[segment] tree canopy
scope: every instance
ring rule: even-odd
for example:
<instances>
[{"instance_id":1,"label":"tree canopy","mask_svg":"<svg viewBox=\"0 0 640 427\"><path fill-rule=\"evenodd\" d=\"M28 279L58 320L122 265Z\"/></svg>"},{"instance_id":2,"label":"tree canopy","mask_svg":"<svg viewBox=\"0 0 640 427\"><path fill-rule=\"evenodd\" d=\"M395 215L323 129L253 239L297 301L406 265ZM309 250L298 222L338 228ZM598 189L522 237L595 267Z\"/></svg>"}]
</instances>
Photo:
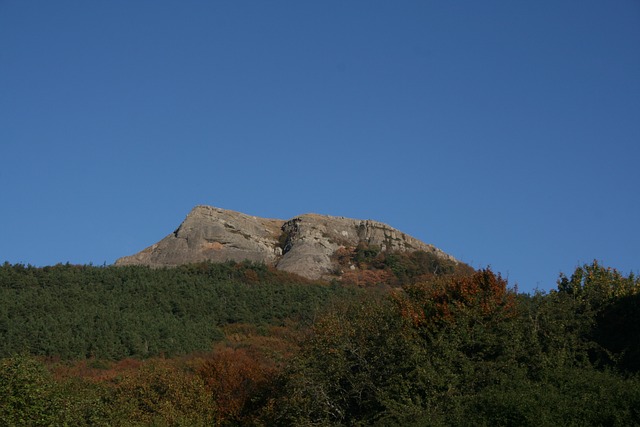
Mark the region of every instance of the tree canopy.
<instances>
[{"instance_id":1,"label":"tree canopy","mask_svg":"<svg viewBox=\"0 0 640 427\"><path fill-rule=\"evenodd\" d=\"M588 426L640 425L640 341L637 326L640 319L640 280L594 262L559 277L556 289L548 293L520 294L489 268L471 272L444 271L439 275L423 266L429 274L409 274L403 282L392 278L385 289L312 282L252 263L200 264L171 269L123 268L62 265L42 268L6 264L0 268L0 423L8 425L156 425L160 426L245 425ZM371 247L352 254L374 269L385 270L389 265Z\"/></svg>"}]
</instances>

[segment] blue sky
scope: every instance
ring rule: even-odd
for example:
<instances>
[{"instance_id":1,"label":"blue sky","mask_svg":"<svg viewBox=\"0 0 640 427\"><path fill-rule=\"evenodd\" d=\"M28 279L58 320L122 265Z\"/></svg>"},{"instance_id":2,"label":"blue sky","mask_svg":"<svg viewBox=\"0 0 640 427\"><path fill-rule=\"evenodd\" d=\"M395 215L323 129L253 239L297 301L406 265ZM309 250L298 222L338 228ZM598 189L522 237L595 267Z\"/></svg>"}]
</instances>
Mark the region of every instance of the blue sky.
<instances>
[{"instance_id":1,"label":"blue sky","mask_svg":"<svg viewBox=\"0 0 640 427\"><path fill-rule=\"evenodd\" d=\"M105 2L0 0L0 130L2 201L0 205L0 261L46 266L61 262L102 264L141 250L173 231L195 204L207 204L260 216L286 219L308 212L379 220L438 247L475 267L492 266L522 291L554 289L559 274L596 259L625 273L640 269L640 47L640 3L636 0L598 1L271 1L113 1Z\"/></svg>"}]
</instances>

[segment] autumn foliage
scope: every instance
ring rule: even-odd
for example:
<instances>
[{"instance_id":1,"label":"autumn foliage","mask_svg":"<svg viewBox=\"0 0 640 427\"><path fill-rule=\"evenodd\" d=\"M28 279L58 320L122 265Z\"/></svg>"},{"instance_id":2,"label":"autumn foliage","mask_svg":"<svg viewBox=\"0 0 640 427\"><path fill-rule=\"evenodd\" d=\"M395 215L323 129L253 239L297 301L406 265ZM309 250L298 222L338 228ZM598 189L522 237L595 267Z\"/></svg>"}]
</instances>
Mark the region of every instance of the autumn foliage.
<instances>
[{"instance_id":1,"label":"autumn foliage","mask_svg":"<svg viewBox=\"0 0 640 427\"><path fill-rule=\"evenodd\" d=\"M374 269L372 270L363 270L355 269L353 270L349 270L342 274L341 278L341 282L346 285L351 285L361 287L372 287L376 285L393 283L395 278L391 272L387 270Z\"/></svg>"},{"instance_id":2,"label":"autumn foliage","mask_svg":"<svg viewBox=\"0 0 640 427\"><path fill-rule=\"evenodd\" d=\"M202 378L210 395L216 403L217 412L215 417L218 424L249 424L264 407L269 407L278 375L280 375L287 361L297 352L299 336L291 329L273 327L266 333L260 334L258 330L250 325L231 325L226 330L228 339L214 346L211 352L194 359L191 363L197 375Z\"/></svg>"},{"instance_id":3,"label":"autumn foliage","mask_svg":"<svg viewBox=\"0 0 640 427\"><path fill-rule=\"evenodd\" d=\"M341 247L334 252L333 259L337 266L336 272L342 284L370 287L384 285L392 287L430 280L437 277L457 275L470 275L475 271L468 265L443 258L436 254L423 251L386 251L377 246L362 242L355 247Z\"/></svg>"},{"instance_id":4,"label":"autumn foliage","mask_svg":"<svg viewBox=\"0 0 640 427\"><path fill-rule=\"evenodd\" d=\"M506 281L488 269L483 269L470 276L457 276L416 283L404 287L402 291L396 292L393 296L402 316L413 324L418 329L431 330L447 325L458 324L462 322L497 322L503 319L515 316L515 292L508 289Z\"/></svg>"}]
</instances>

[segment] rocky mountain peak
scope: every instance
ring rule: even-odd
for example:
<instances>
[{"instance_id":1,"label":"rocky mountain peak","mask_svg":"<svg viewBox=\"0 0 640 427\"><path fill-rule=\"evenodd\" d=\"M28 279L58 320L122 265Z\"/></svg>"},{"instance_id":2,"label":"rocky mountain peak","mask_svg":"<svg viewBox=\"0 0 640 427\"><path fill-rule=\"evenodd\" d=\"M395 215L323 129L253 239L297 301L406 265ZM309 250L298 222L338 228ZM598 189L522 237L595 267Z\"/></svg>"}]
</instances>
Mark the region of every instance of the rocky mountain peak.
<instances>
[{"instance_id":1,"label":"rocky mountain peak","mask_svg":"<svg viewBox=\"0 0 640 427\"><path fill-rule=\"evenodd\" d=\"M424 251L450 261L459 262L454 258L431 245L427 244L381 222L314 214L304 214L288 220L262 218L214 207L201 205L195 207L175 231L153 245L136 254L118 259L115 265L128 265L171 266L204 261L223 262L231 260L240 262L246 260L268 264L282 270L313 279L330 277L336 269L335 261L332 257L339 248L354 248L362 243L378 247L383 251Z\"/></svg>"}]
</instances>

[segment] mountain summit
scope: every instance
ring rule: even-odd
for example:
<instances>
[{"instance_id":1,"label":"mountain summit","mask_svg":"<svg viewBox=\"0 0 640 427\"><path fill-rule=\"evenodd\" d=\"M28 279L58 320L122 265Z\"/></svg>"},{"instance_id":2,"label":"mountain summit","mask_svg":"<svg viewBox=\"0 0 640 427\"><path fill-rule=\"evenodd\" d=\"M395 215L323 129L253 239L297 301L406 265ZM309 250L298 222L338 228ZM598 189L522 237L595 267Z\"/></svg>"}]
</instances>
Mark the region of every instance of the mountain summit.
<instances>
[{"instance_id":1,"label":"mountain summit","mask_svg":"<svg viewBox=\"0 0 640 427\"><path fill-rule=\"evenodd\" d=\"M194 208L175 231L160 241L136 254L119 258L115 265L147 265L157 267L178 265L204 261L220 262L249 260L274 266L278 269L313 279L332 277L339 267L335 254L340 250L352 250L361 245L376 247L381 251L408 252L423 251L442 259L458 264L456 259L433 246L422 242L381 222L314 214L305 214L286 220L260 218L229 210L200 205Z\"/></svg>"}]
</instances>

